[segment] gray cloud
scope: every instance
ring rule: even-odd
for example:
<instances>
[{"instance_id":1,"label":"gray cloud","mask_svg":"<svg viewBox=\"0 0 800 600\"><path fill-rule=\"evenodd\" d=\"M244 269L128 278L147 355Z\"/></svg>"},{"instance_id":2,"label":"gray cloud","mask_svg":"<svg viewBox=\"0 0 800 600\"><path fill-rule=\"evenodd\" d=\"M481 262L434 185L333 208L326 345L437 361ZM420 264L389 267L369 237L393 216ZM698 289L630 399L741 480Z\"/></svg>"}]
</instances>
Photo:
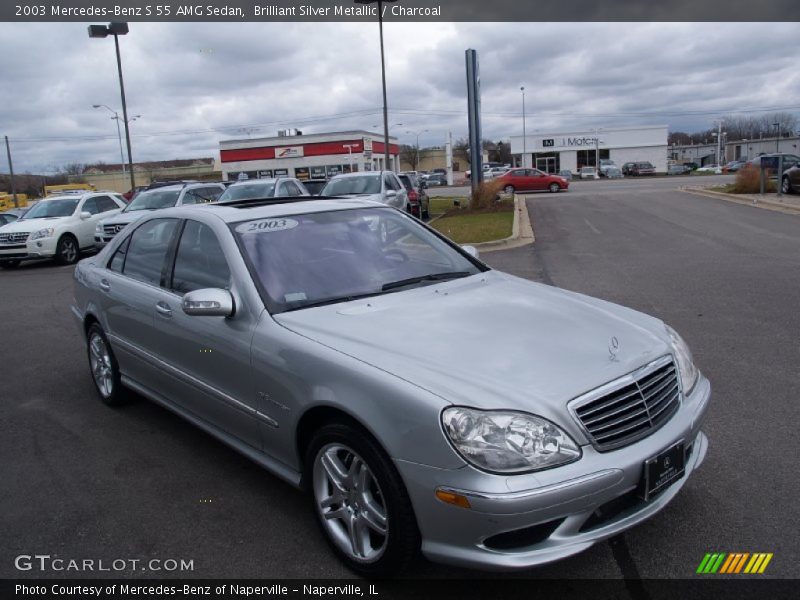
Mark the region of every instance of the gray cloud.
<instances>
[{"instance_id":1,"label":"gray cloud","mask_svg":"<svg viewBox=\"0 0 800 600\"><path fill-rule=\"evenodd\" d=\"M795 63L800 23L687 24L645 23L389 23L385 27L390 123L404 123L391 131L404 142L415 141L409 130L419 131L422 145L441 144L448 130L457 138L466 134L464 50L470 47L480 52L485 137L499 139L521 132L521 85L525 85L529 130L663 122L675 129L705 129L714 118L735 109L798 105L800 78ZM219 139L275 134L276 129L295 126L306 132L367 128L380 123L381 90L377 27L370 23L132 23L130 35L120 38L130 114L143 115L131 125L135 160L153 160L216 155ZM11 140L16 170L40 172L69 162L118 161L119 153L115 125L107 112L90 108L93 103L120 107L113 42L87 38L85 23L1 24L0 31L6 50L0 57L0 124Z\"/></svg>"}]
</instances>

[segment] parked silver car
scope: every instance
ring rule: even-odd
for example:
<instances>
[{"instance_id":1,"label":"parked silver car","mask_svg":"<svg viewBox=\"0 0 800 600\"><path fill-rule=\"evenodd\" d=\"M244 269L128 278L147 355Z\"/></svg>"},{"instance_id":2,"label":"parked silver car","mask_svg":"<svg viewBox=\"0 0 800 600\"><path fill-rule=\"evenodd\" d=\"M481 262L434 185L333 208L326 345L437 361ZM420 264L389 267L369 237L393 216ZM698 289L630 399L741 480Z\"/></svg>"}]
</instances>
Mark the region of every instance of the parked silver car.
<instances>
[{"instance_id":1,"label":"parked silver car","mask_svg":"<svg viewBox=\"0 0 800 600\"><path fill-rule=\"evenodd\" d=\"M371 200L409 212L411 211L411 205L405 188L395 173L391 171L369 171L336 175L330 180L320 194L324 196L343 196Z\"/></svg>"},{"instance_id":2,"label":"parked silver car","mask_svg":"<svg viewBox=\"0 0 800 600\"><path fill-rule=\"evenodd\" d=\"M494 271L478 260L474 248L460 248L407 214L367 200L308 198L173 208L146 215L97 255L80 262L75 271L73 314L86 341L91 374L102 401L118 405L130 389L172 410L311 496L317 521L334 551L356 572L374 576L402 571L419 551L434 561L487 569L519 569L567 557L652 517L673 499L706 456L707 440L701 429L710 400L710 383L696 369L686 343L660 320L621 306ZM252 519L269 507L252 506Z\"/></svg>"},{"instance_id":3,"label":"parked silver car","mask_svg":"<svg viewBox=\"0 0 800 600\"><path fill-rule=\"evenodd\" d=\"M202 183L195 182L161 186L138 193L122 211L111 217L103 219L96 224L94 239L96 249L101 249L130 223L135 221L143 214L150 211L178 206L211 203L218 200L225 190L225 186L220 183Z\"/></svg>"}]
</instances>

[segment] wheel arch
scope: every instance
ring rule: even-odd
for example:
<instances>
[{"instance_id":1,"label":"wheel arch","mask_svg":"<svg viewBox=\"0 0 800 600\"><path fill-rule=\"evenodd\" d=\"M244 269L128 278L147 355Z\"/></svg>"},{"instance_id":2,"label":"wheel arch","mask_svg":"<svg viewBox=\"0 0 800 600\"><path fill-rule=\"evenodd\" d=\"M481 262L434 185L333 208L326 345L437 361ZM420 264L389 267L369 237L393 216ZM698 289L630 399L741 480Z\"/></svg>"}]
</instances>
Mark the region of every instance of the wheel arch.
<instances>
[{"instance_id":1,"label":"wheel arch","mask_svg":"<svg viewBox=\"0 0 800 600\"><path fill-rule=\"evenodd\" d=\"M300 464L305 471L305 455L316 431L326 424L337 422L343 422L356 427L371 437L382 450L388 454L385 447L380 443L376 437L359 419L340 407L328 405L316 405L305 411L298 421L295 430L295 445ZM306 473L302 472L301 487L305 488L307 481Z\"/></svg>"}]
</instances>

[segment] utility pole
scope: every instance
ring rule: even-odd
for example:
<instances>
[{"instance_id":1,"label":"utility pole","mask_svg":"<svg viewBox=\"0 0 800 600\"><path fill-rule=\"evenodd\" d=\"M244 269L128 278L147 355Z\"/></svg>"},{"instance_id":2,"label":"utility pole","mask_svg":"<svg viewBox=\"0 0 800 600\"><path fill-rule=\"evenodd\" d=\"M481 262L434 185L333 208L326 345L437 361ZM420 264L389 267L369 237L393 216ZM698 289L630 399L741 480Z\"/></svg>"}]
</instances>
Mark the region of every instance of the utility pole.
<instances>
[{"instance_id":1,"label":"utility pole","mask_svg":"<svg viewBox=\"0 0 800 600\"><path fill-rule=\"evenodd\" d=\"M717 138L718 142L717 165L721 167L723 162L722 157L722 131L721 126L722 124L721 119L718 123L718 129Z\"/></svg>"},{"instance_id":2,"label":"utility pole","mask_svg":"<svg viewBox=\"0 0 800 600\"><path fill-rule=\"evenodd\" d=\"M522 167L526 167L526 120L525 103L525 99L524 86L521 86L520 89L522 93L522 98L523 136L523 142Z\"/></svg>"},{"instance_id":3,"label":"utility pole","mask_svg":"<svg viewBox=\"0 0 800 600\"><path fill-rule=\"evenodd\" d=\"M5 136L5 141L9 166L10 178L12 194L14 202L15 208L19 208L18 198L17 197L15 185L15 181L9 141L8 136Z\"/></svg>"}]
</instances>

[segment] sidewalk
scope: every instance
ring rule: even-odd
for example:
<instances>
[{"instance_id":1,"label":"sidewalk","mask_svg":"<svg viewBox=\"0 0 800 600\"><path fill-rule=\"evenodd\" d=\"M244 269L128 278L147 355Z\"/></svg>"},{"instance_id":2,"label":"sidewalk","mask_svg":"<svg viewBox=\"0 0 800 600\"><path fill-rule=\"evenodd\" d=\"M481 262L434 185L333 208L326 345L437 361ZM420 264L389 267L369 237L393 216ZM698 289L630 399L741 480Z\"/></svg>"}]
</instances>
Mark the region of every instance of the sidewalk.
<instances>
[{"instance_id":1,"label":"sidewalk","mask_svg":"<svg viewBox=\"0 0 800 600\"><path fill-rule=\"evenodd\" d=\"M770 193L762 195L758 194L734 194L710 190L704 186L682 186L680 189L685 192L709 197L713 197L745 205L781 212L788 214L800 214L800 196L784 194L780 196L774 193Z\"/></svg>"},{"instance_id":2,"label":"sidewalk","mask_svg":"<svg viewBox=\"0 0 800 600\"><path fill-rule=\"evenodd\" d=\"M514 218L512 228L512 235L506 238L499 240L495 240L471 245L478 249L481 253L516 248L524 246L533 243L535 239L532 226L528 212L525 198L515 194L514 197Z\"/></svg>"}]
</instances>

